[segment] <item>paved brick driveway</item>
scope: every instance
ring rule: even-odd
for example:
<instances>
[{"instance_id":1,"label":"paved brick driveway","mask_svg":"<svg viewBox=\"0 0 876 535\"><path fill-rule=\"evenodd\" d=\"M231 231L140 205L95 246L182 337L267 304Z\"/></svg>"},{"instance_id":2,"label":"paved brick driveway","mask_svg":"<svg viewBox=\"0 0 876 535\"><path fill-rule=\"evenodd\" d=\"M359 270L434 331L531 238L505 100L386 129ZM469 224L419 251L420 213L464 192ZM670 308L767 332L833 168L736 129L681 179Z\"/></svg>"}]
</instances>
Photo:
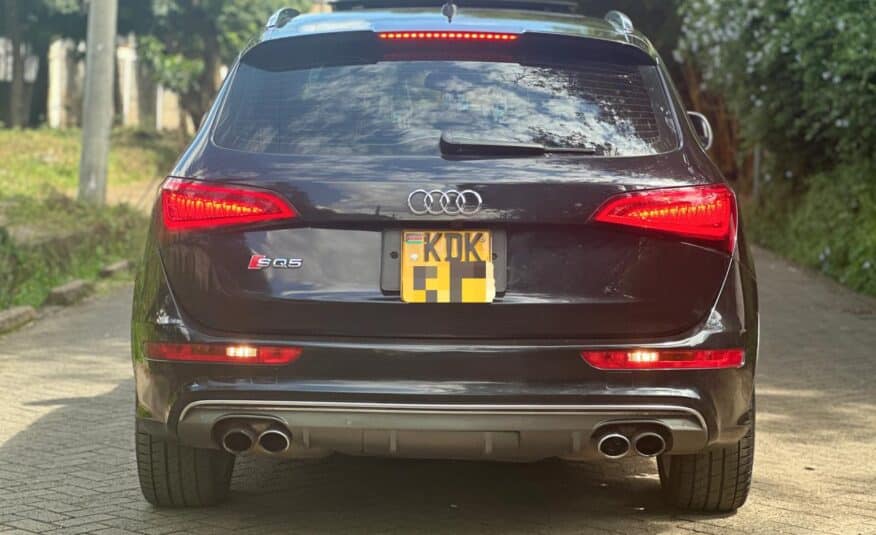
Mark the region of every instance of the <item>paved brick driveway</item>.
<instances>
[{"instance_id":1,"label":"paved brick driveway","mask_svg":"<svg viewBox=\"0 0 876 535\"><path fill-rule=\"evenodd\" d=\"M876 373L876 304L797 269L767 253L757 251L762 301L763 342L759 381L757 458L753 491L748 505L733 517L681 515L661 505L654 464L640 460L572 465L555 462L517 465L334 458L310 463L252 460L237 464L231 502L217 510L157 511L141 499L133 467L132 418L133 395L127 329L130 288L119 288L0 340L0 532L109 533L344 532L424 532L549 533L597 532L632 533L816 532L876 534Z\"/></svg>"}]
</instances>

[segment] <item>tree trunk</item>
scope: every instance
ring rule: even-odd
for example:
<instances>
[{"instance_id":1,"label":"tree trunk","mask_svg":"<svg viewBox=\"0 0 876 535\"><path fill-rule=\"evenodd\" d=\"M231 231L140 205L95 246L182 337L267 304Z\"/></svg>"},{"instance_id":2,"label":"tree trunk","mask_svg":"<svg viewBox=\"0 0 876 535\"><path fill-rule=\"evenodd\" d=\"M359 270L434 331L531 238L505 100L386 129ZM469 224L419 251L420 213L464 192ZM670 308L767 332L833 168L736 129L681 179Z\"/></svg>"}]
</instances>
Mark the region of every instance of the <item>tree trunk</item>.
<instances>
[{"instance_id":1,"label":"tree trunk","mask_svg":"<svg viewBox=\"0 0 876 535\"><path fill-rule=\"evenodd\" d=\"M14 128L24 126L25 118L28 114L24 102L25 91L24 80L24 49L22 41L22 34L20 25L17 0L6 0L5 5L7 25L6 32L12 47L12 79L9 96L10 126Z\"/></svg>"},{"instance_id":2,"label":"tree trunk","mask_svg":"<svg viewBox=\"0 0 876 535\"><path fill-rule=\"evenodd\" d=\"M199 128L202 119L207 109L204 105L202 95L204 91L200 90L199 87L180 95L180 106L185 112L187 116L191 118L195 129ZM185 129L185 123L181 120L180 129Z\"/></svg>"},{"instance_id":3,"label":"tree trunk","mask_svg":"<svg viewBox=\"0 0 876 535\"><path fill-rule=\"evenodd\" d=\"M220 74L222 63L219 54L219 44L214 35L208 46L208 52L205 58L205 81L210 89L201 93L203 111L202 116L196 117L198 125L209 110L222 81Z\"/></svg>"},{"instance_id":4,"label":"tree trunk","mask_svg":"<svg viewBox=\"0 0 876 535\"><path fill-rule=\"evenodd\" d=\"M737 122L727 108L726 103L722 97L708 91L703 91L701 74L690 61L685 61L682 66L683 86L680 90L687 94L691 108L707 115L712 126L714 137L714 144L710 152L713 159L726 178L733 180L743 179L747 176L748 162L737 157L740 147L739 130Z\"/></svg>"},{"instance_id":5,"label":"tree trunk","mask_svg":"<svg viewBox=\"0 0 876 535\"><path fill-rule=\"evenodd\" d=\"M29 94L28 117L24 120L28 124L41 124L47 121L48 89L49 68L48 55L48 43L40 43L33 48L33 55L39 58L36 77L30 89Z\"/></svg>"},{"instance_id":6,"label":"tree trunk","mask_svg":"<svg viewBox=\"0 0 876 535\"><path fill-rule=\"evenodd\" d=\"M205 44L205 52L203 57L204 68L198 79L197 87L181 96L181 105L189 115L196 129L200 127L201 122L210 109L212 102L221 84L221 72L222 62L219 52L220 45L217 37L218 30L204 17L198 31Z\"/></svg>"}]
</instances>

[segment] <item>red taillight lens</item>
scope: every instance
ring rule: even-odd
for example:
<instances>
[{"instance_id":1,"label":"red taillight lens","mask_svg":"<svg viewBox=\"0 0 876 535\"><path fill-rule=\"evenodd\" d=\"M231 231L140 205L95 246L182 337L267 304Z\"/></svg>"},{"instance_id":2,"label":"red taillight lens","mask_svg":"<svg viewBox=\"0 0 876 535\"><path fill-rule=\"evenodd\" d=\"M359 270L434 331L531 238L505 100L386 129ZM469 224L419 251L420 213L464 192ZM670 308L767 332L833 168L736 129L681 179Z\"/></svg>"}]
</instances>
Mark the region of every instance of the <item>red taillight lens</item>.
<instances>
[{"instance_id":1,"label":"red taillight lens","mask_svg":"<svg viewBox=\"0 0 876 535\"><path fill-rule=\"evenodd\" d=\"M166 181L162 188L161 197L163 221L166 228L172 230L183 230L255 223L294 218L298 213L283 199L277 195L269 192L233 186L208 184L202 182L172 178Z\"/></svg>"},{"instance_id":2,"label":"red taillight lens","mask_svg":"<svg viewBox=\"0 0 876 535\"><path fill-rule=\"evenodd\" d=\"M593 367L603 370L653 370L738 368L744 365L744 351L740 349L709 350L639 349L637 350L603 351L585 351L581 353L582 358Z\"/></svg>"},{"instance_id":3,"label":"red taillight lens","mask_svg":"<svg viewBox=\"0 0 876 535\"><path fill-rule=\"evenodd\" d=\"M685 237L713 242L722 250L731 253L735 247L737 211L734 192L723 184L642 191L619 195L608 200L596 213L593 217L595 221L663 232Z\"/></svg>"},{"instance_id":4,"label":"red taillight lens","mask_svg":"<svg viewBox=\"0 0 876 535\"><path fill-rule=\"evenodd\" d=\"M461 31L458 32L446 31L425 32L423 31L401 31L397 32L382 32L378 33L379 38L385 40L446 40L469 41L483 41L506 42L518 40L519 35L510 33Z\"/></svg>"},{"instance_id":5,"label":"red taillight lens","mask_svg":"<svg viewBox=\"0 0 876 535\"><path fill-rule=\"evenodd\" d=\"M284 346L269 346L241 344L237 345L217 344L163 343L146 343L147 358L154 360L161 360L239 364L272 365L284 365L293 362L299 358L302 352L301 348Z\"/></svg>"}]
</instances>

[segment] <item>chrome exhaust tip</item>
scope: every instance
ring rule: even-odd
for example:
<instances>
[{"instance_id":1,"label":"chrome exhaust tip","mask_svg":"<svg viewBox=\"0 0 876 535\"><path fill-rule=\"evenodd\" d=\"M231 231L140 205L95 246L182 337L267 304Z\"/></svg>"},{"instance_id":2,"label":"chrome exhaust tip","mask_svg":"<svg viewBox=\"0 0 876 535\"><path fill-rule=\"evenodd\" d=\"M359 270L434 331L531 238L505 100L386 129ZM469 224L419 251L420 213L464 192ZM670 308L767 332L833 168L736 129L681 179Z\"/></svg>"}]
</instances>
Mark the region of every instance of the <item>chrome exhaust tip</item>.
<instances>
[{"instance_id":1,"label":"chrome exhaust tip","mask_svg":"<svg viewBox=\"0 0 876 535\"><path fill-rule=\"evenodd\" d=\"M601 437L597 443L597 448L604 457L610 459L618 459L627 455L630 450L630 440L625 436L618 433L610 433Z\"/></svg>"},{"instance_id":2,"label":"chrome exhaust tip","mask_svg":"<svg viewBox=\"0 0 876 535\"><path fill-rule=\"evenodd\" d=\"M224 432L220 441L223 449L229 453L236 455L247 452L252 448L256 441L255 433L251 429L244 427L233 427Z\"/></svg>"},{"instance_id":3,"label":"chrome exhaust tip","mask_svg":"<svg viewBox=\"0 0 876 535\"><path fill-rule=\"evenodd\" d=\"M644 457L654 457L659 455L665 451L666 447L666 442L664 438L661 434L654 432L644 432L635 436L633 440L634 448L637 454Z\"/></svg>"},{"instance_id":4,"label":"chrome exhaust tip","mask_svg":"<svg viewBox=\"0 0 876 535\"><path fill-rule=\"evenodd\" d=\"M271 427L260 434L258 438L258 445L264 450L269 453L276 454L285 452L291 447L291 438L288 432L284 429L277 427Z\"/></svg>"}]
</instances>

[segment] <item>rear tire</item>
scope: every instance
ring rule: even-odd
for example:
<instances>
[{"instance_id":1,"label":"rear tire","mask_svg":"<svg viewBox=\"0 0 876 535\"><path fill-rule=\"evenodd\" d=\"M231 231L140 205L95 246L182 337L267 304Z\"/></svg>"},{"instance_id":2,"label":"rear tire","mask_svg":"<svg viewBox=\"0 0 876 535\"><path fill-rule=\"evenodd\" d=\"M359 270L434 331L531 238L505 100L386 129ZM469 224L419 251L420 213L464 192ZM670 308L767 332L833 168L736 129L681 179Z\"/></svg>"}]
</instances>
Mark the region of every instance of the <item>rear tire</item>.
<instances>
[{"instance_id":1,"label":"rear tire","mask_svg":"<svg viewBox=\"0 0 876 535\"><path fill-rule=\"evenodd\" d=\"M142 492L147 501L159 507L199 507L219 504L227 498L235 457L229 453L218 450L194 448L177 444L141 431L136 431L136 457L140 484Z\"/></svg>"},{"instance_id":2,"label":"rear tire","mask_svg":"<svg viewBox=\"0 0 876 535\"><path fill-rule=\"evenodd\" d=\"M669 456L664 454L658 457L658 467L664 496L671 505L685 510L710 513L733 512L744 504L748 495L752 479L755 431L753 411L752 409L751 425L747 434L735 445L710 449L697 454Z\"/></svg>"}]
</instances>

